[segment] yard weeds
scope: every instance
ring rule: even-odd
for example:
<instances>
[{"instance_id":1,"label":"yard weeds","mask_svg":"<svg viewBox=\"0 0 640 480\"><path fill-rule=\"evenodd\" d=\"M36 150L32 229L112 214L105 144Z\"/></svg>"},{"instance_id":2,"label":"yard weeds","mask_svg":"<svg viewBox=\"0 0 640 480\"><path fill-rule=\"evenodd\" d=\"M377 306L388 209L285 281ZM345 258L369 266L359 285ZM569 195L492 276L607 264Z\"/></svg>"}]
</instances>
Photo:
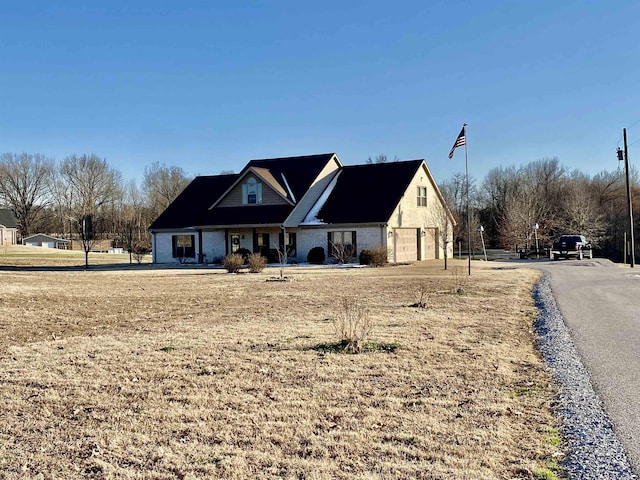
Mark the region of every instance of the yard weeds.
<instances>
[{"instance_id":1,"label":"yard weeds","mask_svg":"<svg viewBox=\"0 0 640 480\"><path fill-rule=\"evenodd\" d=\"M351 353L359 353L363 348L366 340L373 329L373 325L369 311L359 299L351 299L345 296L341 302L341 310L338 314L338 318L334 321L334 326L336 333L340 338L340 342L345 350Z\"/></svg>"},{"instance_id":2,"label":"yard weeds","mask_svg":"<svg viewBox=\"0 0 640 480\"><path fill-rule=\"evenodd\" d=\"M3 399L3 427L0 436L0 478L215 478L219 479L280 478L468 478L490 480L563 477L552 461L562 456L549 406L552 400L549 378L534 348L530 327L536 310L529 293L538 273L522 269L505 271L478 268L474 273L473 294L452 302L450 273L437 260L401 268L363 269L293 268L295 284L265 282L253 275L227 275L223 269L186 268L73 271L2 271L0 298L4 299L0 318L0 394ZM419 288L428 293L426 311L405 308ZM345 349L342 330L357 342L358 356ZM348 324L366 325L364 338L349 335ZM340 292L367 292L343 300ZM277 274L277 268L266 267L264 277Z\"/></svg>"},{"instance_id":3,"label":"yard weeds","mask_svg":"<svg viewBox=\"0 0 640 480\"><path fill-rule=\"evenodd\" d=\"M453 283L452 293L461 294L465 292L465 289L468 283L468 274L466 273L466 269L462 266L453 266L450 270Z\"/></svg>"},{"instance_id":4,"label":"yard weeds","mask_svg":"<svg viewBox=\"0 0 640 480\"><path fill-rule=\"evenodd\" d=\"M410 306L418 308L427 308L427 301L428 297L429 289L428 285L422 281L417 287L414 294L416 302Z\"/></svg>"}]
</instances>

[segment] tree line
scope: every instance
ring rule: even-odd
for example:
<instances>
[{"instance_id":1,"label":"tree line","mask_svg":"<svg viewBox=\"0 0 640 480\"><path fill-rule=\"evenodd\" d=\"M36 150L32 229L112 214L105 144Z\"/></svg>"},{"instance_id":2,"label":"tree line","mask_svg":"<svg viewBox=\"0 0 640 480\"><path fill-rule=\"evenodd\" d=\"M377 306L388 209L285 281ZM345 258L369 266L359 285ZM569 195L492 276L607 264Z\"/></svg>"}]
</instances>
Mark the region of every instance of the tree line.
<instances>
[{"instance_id":1,"label":"tree line","mask_svg":"<svg viewBox=\"0 0 640 480\"><path fill-rule=\"evenodd\" d=\"M109 238L113 247L150 249L150 237L147 230L152 221L169 205L192 179L180 167L168 166L156 162L145 168L143 179L139 186L135 180L125 181L120 171L109 165L107 160L94 154L71 155L58 162L42 154L20 153L2 153L0 157L0 203L14 212L17 220L19 237L24 238L37 233L46 233L62 238L80 240L87 252L96 240Z\"/></svg>"},{"instance_id":2,"label":"tree line","mask_svg":"<svg viewBox=\"0 0 640 480\"><path fill-rule=\"evenodd\" d=\"M480 238L478 228L482 225L485 242L495 248L535 247L536 235L540 247L550 246L554 239L565 233L583 234L592 242L597 253L617 261L622 261L626 236L629 229L629 218L627 210L626 180L624 170L604 171L592 176L564 167L556 157L537 160L521 166L501 166L490 170L481 182L469 178L469 213L471 228L471 248L479 248ZM456 245L460 242L466 248L468 235L466 210L467 182L464 174L459 173L438 185L458 222L454 229ZM630 176L632 203L638 204L640 193L637 170L631 169ZM634 214L634 227L638 222L638 216Z\"/></svg>"},{"instance_id":3,"label":"tree line","mask_svg":"<svg viewBox=\"0 0 640 480\"><path fill-rule=\"evenodd\" d=\"M101 238L110 238L113 247L150 249L149 225L178 195L192 179L183 169L154 162L145 168L140 186L133 180L126 181L118 170L110 166L106 160L94 154L71 155L58 162L42 154L4 153L0 155L0 204L13 210L17 219L19 236L23 238L36 233L46 233L63 238L84 240L89 243ZM605 171L592 176L564 167L556 157L537 160L521 166L500 166L489 171L481 182L471 177L468 183L472 249L481 248L478 227L482 226L485 241L489 247L510 249L535 246L535 235L541 247L547 246L562 233L584 234L593 243L597 253L618 261L622 260L628 221L625 176L623 170ZM454 231L455 242L467 249L467 179L463 173L457 173L438 186L457 221ZM632 168L630 178L632 200L637 206L640 192L637 170ZM379 156L368 163L389 161L385 156ZM91 235L87 235L87 218L91 223ZM639 217L634 214L634 225Z\"/></svg>"}]
</instances>

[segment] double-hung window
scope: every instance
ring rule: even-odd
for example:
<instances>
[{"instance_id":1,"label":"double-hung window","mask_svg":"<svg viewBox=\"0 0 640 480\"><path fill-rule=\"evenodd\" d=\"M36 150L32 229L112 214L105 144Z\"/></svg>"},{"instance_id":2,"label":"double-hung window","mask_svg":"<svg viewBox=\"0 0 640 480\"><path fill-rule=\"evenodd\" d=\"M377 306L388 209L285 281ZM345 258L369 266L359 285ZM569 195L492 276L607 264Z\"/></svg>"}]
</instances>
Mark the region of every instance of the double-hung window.
<instances>
[{"instance_id":1,"label":"double-hung window","mask_svg":"<svg viewBox=\"0 0 640 480\"><path fill-rule=\"evenodd\" d=\"M418 186L417 189L417 206L427 206L427 188L423 186Z\"/></svg>"},{"instance_id":2,"label":"double-hung window","mask_svg":"<svg viewBox=\"0 0 640 480\"><path fill-rule=\"evenodd\" d=\"M172 235L172 254L173 258L195 258L195 235Z\"/></svg>"},{"instance_id":3,"label":"double-hung window","mask_svg":"<svg viewBox=\"0 0 640 480\"><path fill-rule=\"evenodd\" d=\"M334 231L332 232L328 232L328 251L330 256L339 260L340 261L344 261L356 256L356 231Z\"/></svg>"}]
</instances>

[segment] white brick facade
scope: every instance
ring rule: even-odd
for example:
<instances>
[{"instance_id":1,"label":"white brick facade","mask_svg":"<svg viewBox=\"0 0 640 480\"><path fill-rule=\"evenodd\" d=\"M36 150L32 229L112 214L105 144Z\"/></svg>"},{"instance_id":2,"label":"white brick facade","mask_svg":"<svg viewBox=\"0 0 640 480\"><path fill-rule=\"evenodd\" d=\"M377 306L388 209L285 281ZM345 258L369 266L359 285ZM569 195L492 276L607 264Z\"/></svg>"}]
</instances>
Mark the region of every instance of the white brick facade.
<instances>
[{"instance_id":1,"label":"white brick facade","mask_svg":"<svg viewBox=\"0 0 640 480\"><path fill-rule=\"evenodd\" d=\"M223 258L225 255L225 235L224 230L217 230L213 231L202 231L202 241L203 245L202 252L205 256L204 260L207 262L212 262L218 258Z\"/></svg>"},{"instance_id":2,"label":"white brick facade","mask_svg":"<svg viewBox=\"0 0 640 480\"><path fill-rule=\"evenodd\" d=\"M178 261L172 257L172 239L173 233L161 232L153 233L152 251L154 263L177 263Z\"/></svg>"},{"instance_id":3,"label":"white brick facade","mask_svg":"<svg viewBox=\"0 0 640 480\"><path fill-rule=\"evenodd\" d=\"M388 222L390 229L399 228L412 228L421 229L420 250L419 259L429 259L444 258L444 248L440 237L442 232L447 232L447 222L449 235L448 258L453 255L453 229L448 212L438 193L437 187L427 167L424 163L414 177ZM418 187L426 187L426 206L418 206ZM393 259L393 242L391 242L391 252L390 259Z\"/></svg>"},{"instance_id":4,"label":"white brick facade","mask_svg":"<svg viewBox=\"0 0 640 480\"><path fill-rule=\"evenodd\" d=\"M314 247L319 246L323 248L328 259L330 252L327 251L328 247L328 233L340 231L356 231L356 256L364 249L379 246L386 247L387 237L387 229L385 225L379 226L362 227L348 226L334 226L307 228L297 230L298 262L306 262L309 250Z\"/></svg>"}]
</instances>

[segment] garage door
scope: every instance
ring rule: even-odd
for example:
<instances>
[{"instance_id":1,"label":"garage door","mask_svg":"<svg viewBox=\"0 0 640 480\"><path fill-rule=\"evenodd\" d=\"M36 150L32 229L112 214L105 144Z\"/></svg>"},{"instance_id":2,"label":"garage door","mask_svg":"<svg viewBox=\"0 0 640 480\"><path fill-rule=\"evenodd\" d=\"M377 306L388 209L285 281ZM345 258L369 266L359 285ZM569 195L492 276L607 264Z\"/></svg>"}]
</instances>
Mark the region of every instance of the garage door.
<instances>
[{"instance_id":1,"label":"garage door","mask_svg":"<svg viewBox=\"0 0 640 480\"><path fill-rule=\"evenodd\" d=\"M438 237L438 230L433 228L426 228L425 231L425 235L421 237L424 244L424 260L432 260L437 258L436 253L436 241Z\"/></svg>"},{"instance_id":2,"label":"garage door","mask_svg":"<svg viewBox=\"0 0 640 480\"><path fill-rule=\"evenodd\" d=\"M401 262L414 261L418 260L418 238L417 229L412 229L407 228L403 229L394 229L395 249L395 262Z\"/></svg>"}]
</instances>

